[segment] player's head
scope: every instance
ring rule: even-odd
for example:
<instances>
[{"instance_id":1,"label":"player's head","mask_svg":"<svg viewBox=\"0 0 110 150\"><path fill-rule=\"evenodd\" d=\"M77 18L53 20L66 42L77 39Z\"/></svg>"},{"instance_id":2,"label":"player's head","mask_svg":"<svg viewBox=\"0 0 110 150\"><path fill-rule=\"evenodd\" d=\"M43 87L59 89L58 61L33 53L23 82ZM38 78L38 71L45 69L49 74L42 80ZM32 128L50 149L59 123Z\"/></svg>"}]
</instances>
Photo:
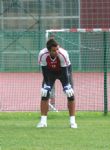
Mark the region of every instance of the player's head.
<instances>
[{"instance_id":1,"label":"player's head","mask_svg":"<svg viewBox=\"0 0 110 150\"><path fill-rule=\"evenodd\" d=\"M48 50L49 51L51 56L54 57L57 55L58 50L59 46L57 42L52 38L48 40L46 46Z\"/></svg>"}]
</instances>

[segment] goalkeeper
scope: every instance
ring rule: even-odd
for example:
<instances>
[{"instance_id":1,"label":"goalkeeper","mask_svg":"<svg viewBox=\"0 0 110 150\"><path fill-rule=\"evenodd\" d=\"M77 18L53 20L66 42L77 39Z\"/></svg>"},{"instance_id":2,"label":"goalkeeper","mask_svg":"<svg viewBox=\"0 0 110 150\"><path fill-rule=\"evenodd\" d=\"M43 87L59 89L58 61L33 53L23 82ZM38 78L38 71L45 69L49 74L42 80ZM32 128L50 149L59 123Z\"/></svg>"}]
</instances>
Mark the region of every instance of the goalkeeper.
<instances>
[{"instance_id":1,"label":"goalkeeper","mask_svg":"<svg viewBox=\"0 0 110 150\"><path fill-rule=\"evenodd\" d=\"M54 84L56 79L59 79L62 85L63 89L63 90L67 96L68 103L68 107L70 119L70 127L73 128L77 128L77 125L75 121L75 99L73 87L72 76L72 72L71 63L67 51L60 47L59 46L57 42L53 39L49 39L46 44L46 48L42 49L39 54L38 58L38 62L41 66L42 68L43 80L41 92L41 117L40 121L37 125L37 128L47 127L47 120L48 108L48 104L50 96L50 93Z\"/></svg>"}]
</instances>

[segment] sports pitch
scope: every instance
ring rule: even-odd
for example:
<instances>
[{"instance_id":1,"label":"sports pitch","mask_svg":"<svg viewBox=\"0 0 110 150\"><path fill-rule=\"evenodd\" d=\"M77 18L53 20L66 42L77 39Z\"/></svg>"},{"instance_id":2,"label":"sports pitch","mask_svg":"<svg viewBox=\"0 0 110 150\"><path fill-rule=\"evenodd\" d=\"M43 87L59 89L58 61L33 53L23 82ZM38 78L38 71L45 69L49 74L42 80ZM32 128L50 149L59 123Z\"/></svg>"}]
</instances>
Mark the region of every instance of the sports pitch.
<instances>
[{"instance_id":1,"label":"sports pitch","mask_svg":"<svg viewBox=\"0 0 110 150\"><path fill-rule=\"evenodd\" d=\"M62 112L64 111L56 113L57 112L49 112L48 117L48 127L46 128L39 128L41 129L36 128L36 124L38 123L40 114L38 113L40 112L34 113L36 112L19 112L21 113L15 112L1 112L0 115L0 140L1 148L0 150L68 150L110 150L110 114L109 112L107 116L104 116L102 112L78 112L76 118L77 123L79 128L75 129L71 129L69 126L69 121L68 112Z\"/></svg>"}]
</instances>

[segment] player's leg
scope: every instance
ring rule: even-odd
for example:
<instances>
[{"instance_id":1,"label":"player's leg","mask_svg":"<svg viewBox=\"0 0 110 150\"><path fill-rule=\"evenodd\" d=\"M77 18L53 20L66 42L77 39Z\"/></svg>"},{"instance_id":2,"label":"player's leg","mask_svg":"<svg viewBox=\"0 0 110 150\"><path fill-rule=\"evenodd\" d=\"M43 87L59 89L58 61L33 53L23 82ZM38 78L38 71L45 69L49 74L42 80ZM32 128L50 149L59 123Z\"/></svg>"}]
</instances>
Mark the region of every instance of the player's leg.
<instances>
[{"instance_id":1,"label":"player's leg","mask_svg":"<svg viewBox=\"0 0 110 150\"><path fill-rule=\"evenodd\" d=\"M75 107L76 109L75 104L75 97L73 96L71 97L67 97L68 101L67 103L69 112L70 120L70 124L71 128L77 128L77 125L75 119L75 111L76 113Z\"/></svg>"},{"instance_id":2,"label":"player's leg","mask_svg":"<svg viewBox=\"0 0 110 150\"><path fill-rule=\"evenodd\" d=\"M51 91L50 95L49 104L49 110L52 111L58 112L57 108L56 110L55 96L55 84L54 84Z\"/></svg>"},{"instance_id":3,"label":"player's leg","mask_svg":"<svg viewBox=\"0 0 110 150\"><path fill-rule=\"evenodd\" d=\"M76 113L75 106L75 98L73 86L72 71L71 66L69 66L68 69L69 80L70 84L68 85L67 86L66 94L67 96L67 103L70 119L70 127L73 128L77 128L77 125L75 121L75 111ZM65 82L62 77L60 80L62 84L64 90Z\"/></svg>"},{"instance_id":4,"label":"player's leg","mask_svg":"<svg viewBox=\"0 0 110 150\"><path fill-rule=\"evenodd\" d=\"M52 80L51 83L50 89L49 91L48 89L46 94L42 95L41 96L41 102L40 106L41 112L41 117L40 121L37 125L37 128L46 127L47 127L47 120L48 108L49 104L50 92L52 88L53 83L54 85L54 80ZM42 84L42 89L46 88L44 87L46 86L44 80ZM45 91L43 92L45 93Z\"/></svg>"},{"instance_id":5,"label":"player's leg","mask_svg":"<svg viewBox=\"0 0 110 150\"><path fill-rule=\"evenodd\" d=\"M41 101L40 105L41 111L41 116L44 116L42 115L47 116L48 110L48 104L50 96L50 92L51 88L50 86L50 90L47 90L47 93L44 97L44 94L43 96L41 92ZM45 82L43 80L42 87L43 88L45 88Z\"/></svg>"},{"instance_id":6,"label":"player's leg","mask_svg":"<svg viewBox=\"0 0 110 150\"><path fill-rule=\"evenodd\" d=\"M41 113L41 117L40 121L37 125L37 128L46 127L47 127L47 118L48 108L49 94L49 90L46 96L47 97L41 97L40 107ZM42 85L42 87L43 87L43 86Z\"/></svg>"},{"instance_id":7,"label":"player's leg","mask_svg":"<svg viewBox=\"0 0 110 150\"><path fill-rule=\"evenodd\" d=\"M45 115L46 116L48 112L48 104L49 98L47 97L44 99L45 98L41 99L41 105L40 103L41 111L41 115Z\"/></svg>"}]
</instances>

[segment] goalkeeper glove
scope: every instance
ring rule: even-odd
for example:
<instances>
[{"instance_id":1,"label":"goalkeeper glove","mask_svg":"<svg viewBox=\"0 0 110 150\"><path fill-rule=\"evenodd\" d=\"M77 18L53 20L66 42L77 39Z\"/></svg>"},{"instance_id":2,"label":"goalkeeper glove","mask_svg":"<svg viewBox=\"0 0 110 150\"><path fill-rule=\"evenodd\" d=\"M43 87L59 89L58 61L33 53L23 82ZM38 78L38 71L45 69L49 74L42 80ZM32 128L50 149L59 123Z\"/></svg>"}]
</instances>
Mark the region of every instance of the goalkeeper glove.
<instances>
[{"instance_id":1,"label":"goalkeeper glove","mask_svg":"<svg viewBox=\"0 0 110 150\"><path fill-rule=\"evenodd\" d=\"M74 95L74 92L70 84L69 83L66 87L65 85L63 89L67 96L68 97L70 97Z\"/></svg>"},{"instance_id":2,"label":"goalkeeper glove","mask_svg":"<svg viewBox=\"0 0 110 150\"><path fill-rule=\"evenodd\" d=\"M48 92L52 91L51 90L51 87L45 84L44 83L44 87L41 88L41 96L43 97L47 97Z\"/></svg>"}]
</instances>

